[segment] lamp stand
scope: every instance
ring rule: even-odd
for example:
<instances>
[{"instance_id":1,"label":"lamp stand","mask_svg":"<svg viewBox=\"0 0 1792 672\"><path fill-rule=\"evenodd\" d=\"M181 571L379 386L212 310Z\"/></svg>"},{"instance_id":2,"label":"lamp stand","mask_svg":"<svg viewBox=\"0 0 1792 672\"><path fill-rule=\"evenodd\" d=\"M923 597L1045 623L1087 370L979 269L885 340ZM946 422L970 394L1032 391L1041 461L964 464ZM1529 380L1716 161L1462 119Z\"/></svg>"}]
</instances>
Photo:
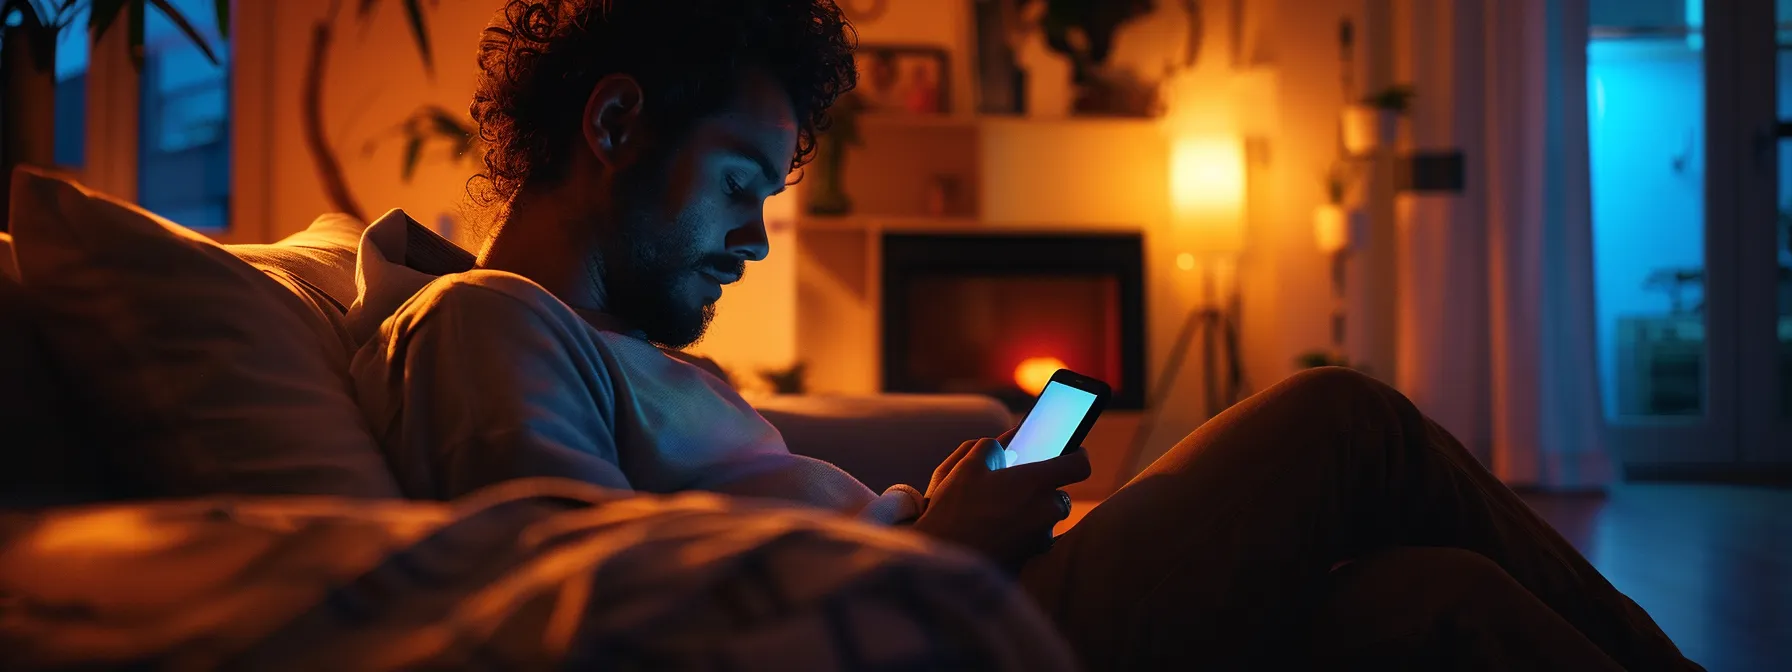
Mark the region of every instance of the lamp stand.
<instances>
[{"instance_id":1,"label":"lamp stand","mask_svg":"<svg viewBox=\"0 0 1792 672\"><path fill-rule=\"evenodd\" d=\"M1157 379L1157 384L1147 398L1146 410L1135 431L1127 456L1127 468L1137 470L1147 442L1171 393L1189 350L1198 336L1201 342L1203 397L1205 416L1210 420L1237 402L1242 383L1242 368L1238 354L1236 321L1233 316L1236 312L1237 292L1229 291L1222 302L1215 299L1213 265L1202 265L1201 272L1204 300L1190 311Z\"/></svg>"}]
</instances>

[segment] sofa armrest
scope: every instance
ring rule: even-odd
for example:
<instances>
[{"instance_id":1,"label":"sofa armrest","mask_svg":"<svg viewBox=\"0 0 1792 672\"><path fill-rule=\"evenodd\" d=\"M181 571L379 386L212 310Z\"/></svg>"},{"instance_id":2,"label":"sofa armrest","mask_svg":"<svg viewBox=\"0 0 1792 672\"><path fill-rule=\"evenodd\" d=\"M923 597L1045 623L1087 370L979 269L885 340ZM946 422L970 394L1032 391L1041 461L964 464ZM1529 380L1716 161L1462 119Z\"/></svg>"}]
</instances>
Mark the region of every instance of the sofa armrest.
<instances>
[{"instance_id":1,"label":"sofa armrest","mask_svg":"<svg viewBox=\"0 0 1792 672\"><path fill-rule=\"evenodd\" d=\"M993 398L977 395L916 395L892 394L856 396L809 395L779 395L755 401L755 408L781 432L791 452L832 462L879 492L897 482L925 489L935 468L963 441L996 436L1013 426L1014 418L1005 406Z\"/></svg>"}]
</instances>

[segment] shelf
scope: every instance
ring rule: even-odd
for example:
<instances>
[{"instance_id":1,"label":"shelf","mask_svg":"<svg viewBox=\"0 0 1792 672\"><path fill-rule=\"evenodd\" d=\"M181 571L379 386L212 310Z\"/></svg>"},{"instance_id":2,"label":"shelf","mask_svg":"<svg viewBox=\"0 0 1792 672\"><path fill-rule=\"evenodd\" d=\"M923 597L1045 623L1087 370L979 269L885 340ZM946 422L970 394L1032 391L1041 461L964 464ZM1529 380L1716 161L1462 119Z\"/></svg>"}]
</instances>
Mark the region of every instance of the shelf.
<instances>
[{"instance_id":1,"label":"shelf","mask_svg":"<svg viewBox=\"0 0 1792 672\"><path fill-rule=\"evenodd\" d=\"M856 118L866 128L915 129L955 129L974 130L992 126L1045 128L1049 127L1090 128L1160 127L1164 121L1158 117L1088 116L1035 117L1016 115L986 115L955 113L941 114L925 114L880 111L862 113Z\"/></svg>"},{"instance_id":2,"label":"shelf","mask_svg":"<svg viewBox=\"0 0 1792 672\"><path fill-rule=\"evenodd\" d=\"M868 231L946 231L950 232L988 229L988 225L975 217L886 216L874 215L821 216L803 215L797 221L797 230Z\"/></svg>"},{"instance_id":3,"label":"shelf","mask_svg":"<svg viewBox=\"0 0 1792 672\"><path fill-rule=\"evenodd\" d=\"M897 127L904 128L954 128L973 129L979 124L980 118L972 115L958 114L922 114L899 112L866 112L858 115L857 120L866 127L887 128Z\"/></svg>"}]
</instances>

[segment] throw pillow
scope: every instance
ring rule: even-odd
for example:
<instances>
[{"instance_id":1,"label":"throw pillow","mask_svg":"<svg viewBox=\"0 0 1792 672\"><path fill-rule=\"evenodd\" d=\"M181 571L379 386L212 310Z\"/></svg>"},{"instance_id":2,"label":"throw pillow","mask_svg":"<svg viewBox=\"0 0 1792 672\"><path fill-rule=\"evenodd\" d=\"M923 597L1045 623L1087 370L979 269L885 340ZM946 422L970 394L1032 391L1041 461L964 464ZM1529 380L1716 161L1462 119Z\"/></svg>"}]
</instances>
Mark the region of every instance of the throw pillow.
<instances>
[{"instance_id":1,"label":"throw pillow","mask_svg":"<svg viewBox=\"0 0 1792 672\"><path fill-rule=\"evenodd\" d=\"M355 267L357 249L366 224L346 214L335 213L320 216L306 229L272 244L242 244L225 246L228 251L267 273L291 278L322 302L333 306L338 314L345 312L356 296Z\"/></svg>"},{"instance_id":2,"label":"throw pillow","mask_svg":"<svg viewBox=\"0 0 1792 672\"><path fill-rule=\"evenodd\" d=\"M78 413L85 405L75 397L76 390L56 359L46 353L50 343L40 327L41 304L8 274L0 272L0 372L0 432L4 432L0 447L0 509L30 508L105 500L113 479L92 443L83 439L83 429L90 426ZM11 243L0 234L0 248ZM0 249L0 254L10 258L10 249Z\"/></svg>"},{"instance_id":3,"label":"throw pillow","mask_svg":"<svg viewBox=\"0 0 1792 672\"><path fill-rule=\"evenodd\" d=\"M325 309L292 279L262 272L209 239L156 216L40 170L22 167L13 175L11 225L20 280L44 307L42 323L53 353L93 405L87 412L116 473L131 475L133 495L183 496L213 493L316 494L375 497L398 496L395 485L351 395L346 370L348 353L341 327L317 318Z\"/></svg>"}]
</instances>

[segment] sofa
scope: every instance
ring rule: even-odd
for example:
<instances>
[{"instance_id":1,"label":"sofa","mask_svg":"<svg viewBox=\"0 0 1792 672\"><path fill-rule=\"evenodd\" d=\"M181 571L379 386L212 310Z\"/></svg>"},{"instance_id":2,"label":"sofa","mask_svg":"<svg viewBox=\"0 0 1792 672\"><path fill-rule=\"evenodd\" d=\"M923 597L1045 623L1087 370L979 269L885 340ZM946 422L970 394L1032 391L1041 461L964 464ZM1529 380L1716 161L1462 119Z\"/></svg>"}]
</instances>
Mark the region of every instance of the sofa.
<instances>
[{"instance_id":1,"label":"sofa","mask_svg":"<svg viewBox=\"0 0 1792 672\"><path fill-rule=\"evenodd\" d=\"M346 391L347 315L358 307L356 268L364 223L329 215L275 244L226 246L50 171L22 168L14 175L10 234L0 233L0 634L0 669L122 665L381 668L482 665L511 669L584 661L606 667L778 669L963 666L1067 670L1072 660L1061 644L1016 648L1011 642L1056 637L1007 580L978 559L915 538L796 507L697 494L661 498L545 479L507 483L452 503L402 501ZM837 463L876 489L898 482L924 486L936 465L964 439L999 434L1012 420L996 400L971 396L870 395L857 397L781 396L760 400L760 408L796 452ZM472 256L414 222L408 222L405 267L433 275L470 262ZM540 620L584 615L544 638ZM532 544L518 541L519 530L554 529Z\"/></svg>"},{"instance_id":2,"label":"sofa","mask_svg":"<svg viewBox=\"0 0 1792 672\"><path fill-rule=\"evenodd\" d=\"M61 501L231 492L263 494L391 494L374 445L361 427L352 400L340 386L345 361L356 345L347 335L346 315L357 308L357 257L365 224L341 215L326 215L298 234L269 245L218 245L178 225L86 189L63 175L23 168L15 181L23 212L11 226L20 240L0 240L0 294L7 306L0 328L0 360L10 374L0 386L0 415L13 430L14 459L32 460L0 474L0 486L14 496L31 487ZM967 395L784 396L761 398L756 405L796 452L836 463L877 491L896 483L926 485L934 467L962 440L999 434L1013 424L1009 411L994 399ZM472 266L472 255L419 224L406 220L403 268L436 275ZM224 453L211 444L249 441L268 445L260 454ZM25 449L72 444L115 447L100 450ZM715 364L676 351L675 355L715 371ZM334 446L319 457L317 443ZM204 474L198 462L217 462Z\"/></svg>"},{"instance_id":3,"label":"sofa","mask_svg":"<svg viewBox=\"0 0 1792 672\"><path fill-rule=\"evenodd\" d=\"M48 171L24 168L13 175L8 235L0 233L0 669L215 668L295 669L538 668L810 670L885 669L1070 670L1079 663L1050 623L1013 581L981 558L923 537L786 504L693 493L664 496L610 490L559 479L510 480L452 502L406 501L398 492L348 390L345 362L355 346L346 321L359 310L355 261L371 231L344 216L325 216L301 233L270 245L227 246ZM999 434L1013 419L992 398L944 396L792 396L756 402L795 452L834 462L875 488L899 482L925 486L935 465L964 439ZM404 229L402 272L442 273L469 262L467 253L411 221ZM1388 639L1352 638L1349 665L1371 667L1411 663L1416 628L1401 623ZM1314 624L1321 631L1357 612L1333 604L1340 616Z\"/></svg>"}]
</instances>

